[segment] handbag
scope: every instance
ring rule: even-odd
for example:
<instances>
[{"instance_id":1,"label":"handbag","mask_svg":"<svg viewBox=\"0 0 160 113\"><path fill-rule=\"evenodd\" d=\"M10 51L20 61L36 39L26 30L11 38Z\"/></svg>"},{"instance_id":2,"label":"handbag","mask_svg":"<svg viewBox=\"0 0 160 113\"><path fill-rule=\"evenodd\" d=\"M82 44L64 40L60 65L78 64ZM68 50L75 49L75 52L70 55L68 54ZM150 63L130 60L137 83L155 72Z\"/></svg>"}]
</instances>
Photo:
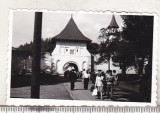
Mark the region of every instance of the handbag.
<instances>
[{"instance_id":1,"label":"handbag","mask_svg":"<svg viewBox=\"0 0 160 113\"><path fill-rule=\"evenodd\" d=\"M96 96L97 94L97 88L95 88L92 93L92 96Z\"/></svg>"}]
</instances>

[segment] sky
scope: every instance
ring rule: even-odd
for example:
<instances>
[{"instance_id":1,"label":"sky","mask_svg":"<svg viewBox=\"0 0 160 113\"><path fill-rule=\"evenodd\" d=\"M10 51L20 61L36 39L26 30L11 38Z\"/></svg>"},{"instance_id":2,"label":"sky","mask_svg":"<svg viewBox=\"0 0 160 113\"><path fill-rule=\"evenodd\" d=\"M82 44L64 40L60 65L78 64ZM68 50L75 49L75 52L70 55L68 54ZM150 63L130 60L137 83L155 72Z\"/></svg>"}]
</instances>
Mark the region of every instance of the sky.
<instances>
[{"instance_id":1,"label":"sky","mask_svg":"<svg viewBox=\"0 0 160 113\"><path fill-rule=\"evenodd\" d=\"M106 28L110 24L111 20L113 14L100 13L96 13L76 12L61 12L55 11L49 12L45 11L44 13L43 11L42 26L42 37L43 39L55 37L53 36L57 35L64 29L68 22L71 17L71 15L79 29L83 34L84 35L92 40L92 42L99 42L98 37L100 33L100 29L102 28ZM12 33L12 46L14 47L18 47L23 44L32 42L33 41L34 23L34 17L35 12L31 11L14 11L13 14ZM114 14L115 16L116 21L120 28L123 26L123 21L120 15Z\"/></svg>"}]
</instances>

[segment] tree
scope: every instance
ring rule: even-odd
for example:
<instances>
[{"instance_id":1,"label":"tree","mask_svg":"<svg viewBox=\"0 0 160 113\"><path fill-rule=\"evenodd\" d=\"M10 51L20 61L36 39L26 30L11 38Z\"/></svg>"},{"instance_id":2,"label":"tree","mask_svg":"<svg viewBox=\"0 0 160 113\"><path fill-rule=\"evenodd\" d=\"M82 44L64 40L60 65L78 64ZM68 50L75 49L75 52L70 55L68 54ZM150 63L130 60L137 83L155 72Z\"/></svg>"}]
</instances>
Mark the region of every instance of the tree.
<instances>
[{"instance_id":1,"label":"tree","mask_svg":"<svg viewBox=\"0 0 160 113\"><path fill-rule=\"evenodd\" d=\"M101 49L100 54L99 62L105 62L109 64L111 63L108 61L112 60L114 66L117 66L121 68L122 70L122 74L124 75L126 74L126 70L130 67L135 65L135 61L134 48L132 44L132 43L129 42L120 38L118 35L116 38L112 39L112 41L107 40L104 42L100 44Z\"/></svg>"},{"instance_id":2,"label":"tree","mask_svg":"<svg viewBox=\"0 0 160 113\"><path fill-rule=\"evenodd\" d=\"M41 70L43 70L45 72L53 73L55 69L54 70L54 65L53 60L55 59L53 59L51 54L48 52L46 52L43 56L42 54L41 63Z\"/></svg>"},{"instance_id":3,"label":"tree","mask_svg":"<svg viewBox=\"0 0 160 113\"><path fill-rule=\"evenodd\" d=\"M145 69L145 73L146 72L144 76L142 76L140 83L140 90L143 96L144 101L151 101L150 96L151 98L151 89L152 61L152 54L153 34L153 16L135 16L131 15L133 16L121 16L124 22L124 26L121 32L114 34L106 32L110 30L108 28L104 28L100 29L101 33L99 37L103 39L100 45L100 55L99 62L103 62L110 61L109 59L112 59L114 65L116 66L120 66L122 70L122 74L125 75L125 72L128 67L133 66L138 68L138 74L140 75L144 74L142 69Z\"/></svg>"},{"instance_id":4,"label":"tree","mask_svg":"<svg viewBox=\"0 0 160 113\"><path fill-rule=\"evenodd\" d=\"M112 58L115 52L115 43L114 45L115 40L117 40L119 36L119 32L118 29L119 27L117 23L116 22L114 15L113 14L112 19L109 26L107 28L103 28L100 30L100 34L99 39L101 39L102 40L100 46L99 53L100 51L100 57L98 62L100 63L104 62L106 63L107 61L108 65L108 70L110 70L110 60L112 60Z\"/></svg>"},{"instance_id":5,"label":"tree","mask_svg":"<svg viewBox=\"0 0 160 113\"><path fill-rule=\"evenodd\" d=\"M114 51L113 49L114 47L113 48L113 44L114 43L110 42L109 38L107 38L106 41L101 42L100 45L100 49L99 50L100 56L98 60L99 63L105 62L103 63L108 63L108 70L110 70L110 61Z\"/></svg>"},{"instance_id":6,"label":"tree","mask_svg":"<svg viewBox=\"0 0 160 113\"><path fill-rule=\"evenodd\" d=\"M143 100L147 102L151 102L151 94L152 70L152 53L153 35L153 16L122 16L122 18L124 21L124 25L125 25L123 29L122 34L121 34L123 38L131 43L132 43L133 46L135 50L134 52L135 58L136 63L137 61L138 67L138 73L142 75L143 73L143 69L145 69L145 73L142 77L140 83L140 91L143 96ZM146 64L144 63L147 62Z\"/></svg>"},{"instance_id":7,"label":"tree","mask_svg":"<svg viewBox=\"0 0 160 113\"><path fill-rule=\"evenodd\" d=\"M121 35L123 38L124 39L128 41L133 44L135 51L134 49L135 59L138 64L138 72L139 74L143 74L143 70L145 65L146 59L150 64L152 60L152 52L153 34L153 16L122 16L122 18L124 22L124 27L122 32Z\"/></svg>"},{"instance_id":8,"label":"tree","mask_svg":"<svg viewBox=\"0 0 160 113\"><path fill-rule=\"evenodd\" d=\"M135 65L135 61L134 48L132 44L132 43L129 42L125 40L121 40L117 39L113 41L112 44L114 45L114 49L113 52L114 50L112 57L113 65L115 66L119 66L122 70L122 75L126 75L126 70L130 67L134 66Z\"/></svg>"},{"instance_id":9,"label":"tree","mask_svg":"<svg viewBox=\"0 0 160 113\"><path fill-rule=\"evenodd\" d=\"M146 61L151 62L152 60L152 52L153 32L153 17L151 16L121 16L124 22L124 26L121 32L119 31L112 33L113 32L110 33L114 27L116 25L114 21L116 19L112 19L112 25L106 28L102 28L100 31L100 35L99 38L102 39L99 50L100 54L99 63L105 62L109 62L107 63L110 64L110 59L112 59L113 63L113 65L118 66L122 69L122 74L125 75L126 69L132 66L138 68L138 72L139 74L143 74L143 71L145 64ZM113 22L114 24L114 26L113 27Z\"/></svg>"}]
</instances>

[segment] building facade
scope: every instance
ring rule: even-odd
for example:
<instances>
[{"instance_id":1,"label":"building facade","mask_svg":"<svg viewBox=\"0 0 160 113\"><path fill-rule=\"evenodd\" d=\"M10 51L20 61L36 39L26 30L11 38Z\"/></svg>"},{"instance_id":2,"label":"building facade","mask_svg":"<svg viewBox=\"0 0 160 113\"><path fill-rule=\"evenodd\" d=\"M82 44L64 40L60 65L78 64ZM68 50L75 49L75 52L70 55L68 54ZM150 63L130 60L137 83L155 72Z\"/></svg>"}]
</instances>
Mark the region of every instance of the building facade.
<instances>
[{"instance_id":1,"label":"building facade","mask_svg":"<svg viewBox=\"0 0 160 113\"><path fill-rule=\"evenodd\" d=\"M67 70L74 69L77 71L81 71L84 69L88 70L91 69L91 55L87 49L87 44L91 42L91 40L83 35L80 30L79 30L72 17L71 18L66 26L61 33L56 36L52 38L52 40L55 44L56 45L52 53L53 60L55 67L55 71L61 74L62 74Z\"/></svg>"},{"instance_id":2,"label":"building facade","mask_svg":"<svg viewBox=\"0 0 160 113\"><path fill-rule=\"evenodd\" d=\"M52 38L52 41L55 45L55 47L52 53L51 54L53 61L54 66L54 70L60 74L62 74L67 70L75 69L77 71L82 71L83 69L88 70L95 70L93 71L101 70L105 72L109 69L114 70L116 70L117 75L118 74L122 73L122 69L121 71L120 67L115 67L113 64L112 60L108 63L110 63L110 68L108 68L109 66L107 62L101 64L97 64L95 63L99 57L99 54L94 54L88 49L88 45L90 45L92 41L88 38L84 36L78 28L72 17L71 18L65 27L59 34ZM114 16L113 15L110 25L107 27L114 28L118 28L118 24L117 24ZM133 67L126 69L126 73L130 74L134 74L136 73L136 69Z\"/></svg>"}]
</instances>

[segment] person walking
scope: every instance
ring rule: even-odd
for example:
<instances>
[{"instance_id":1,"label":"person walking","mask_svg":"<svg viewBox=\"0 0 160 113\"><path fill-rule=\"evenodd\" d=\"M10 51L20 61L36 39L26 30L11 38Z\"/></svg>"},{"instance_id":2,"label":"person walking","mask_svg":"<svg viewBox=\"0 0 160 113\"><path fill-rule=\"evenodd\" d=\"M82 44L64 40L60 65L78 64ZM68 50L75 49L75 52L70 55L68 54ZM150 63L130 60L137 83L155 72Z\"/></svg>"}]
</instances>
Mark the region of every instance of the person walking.
<instances>
[{"instance_id":1,"label":"person walking","mask_svg":"<svg viewBox=\"0 0 160 113\"><path fill-rule=\"evenodd\" d=\"M74 69L72 69L69 74L70 82L71 83L70 86L71 90L74 90L75 84L75 82L77 78L76 72L75 74Z\"/></svg>"},{"instance_id":2,"label":"person walking","mask_svg":"<svg viewBox=\"0 0 160 113\"><path fill-rule=\"evenodd\" d=\"M96 75L96 74L93 70L93 72L91 72L91 78L90 76L92 84L92 85L90 89L91 93L94 89L95 87Z\"/></svg>"},{"instance_id":3,"label":"person walking","mask_svg":"<svg viewBox=\"0 0 160 113\"><path fill-rule=\"evenodd\" d=\"M78 70L76 73L77 75L78 80L80 77L80 72Z\"/></svg>"},{"instance_id":4,"label":"person walking","mask_svg":"<svg viewBox=\"0 0 160 113\"><path fill-rule=\"evenodd\" d=\"M83 75L82 77L84 82L84 89L87 90L88 89L88 85L90 77L90 75L88 71L86 70Z\"/></svg>"},{"instance_id":5,"label":"person walking","mask_svg":"<svg viewBox=\"0 0 160 113\"><path fill-rule=\"evenodd\" d=\"M96 77L96 73L94 71L92 72L91 73L91 78L92 84L95 84Z\"/></svg>"},{"instance_id":6,"label":"person walking","mask_svg":"<svg viewBox=\"0 0 160 113\"><path fill-rule=\"evenodd\" d=\"M118 75L116 74L116 70L113 70L114 83L114 89L115 91L117 84L118 86Z\"/></svg>"},{"instance_id":7,"label":"person walking","mask_svg":"<svg viewBox=\"0 0 160 113\"><path fill-rule=\"evenodd\" d=\"M113 97L113 89L114 77L112 76L112 72L113 71L109 70L107 76L106 74L107 87L107 98L109 98L109 96L110 96L112 101ZM110 93L110 95L108 94Z\"/></svg>"},{"instance_id":8,"label":"person walking","mask_svg":"<svg viewBox=\"0 0 160 113\"><path fill-rule=\"evenodd\" d=\"M69 70L66 70L64 73L64 77L65 81L68 81L69 75Z\"/></svg>"},{"instance_id":9,"label":"person walking","mask_svg":"<svg viewBox=\"0 0 160 113\"><path fill-rule=\"evenodd\" d=\"M107 87L106 76L105 74L102 70L101 75L103 78L102 82L103 84L103 92L105 96L107 91Z\"/></svg>"},{"instance_id":10,"label":"person walking","mask_svg":"<svg viewBox=\"0 0 160 113\"><path fill-rule=\"evenodd\" d=\"M103 81L102 83L103 79L103 76L101 76L101 71L98 71L98 72L95 83L95 87L97 87L98 95L97 95L99 100L100 97L101 96L102 101L103 99Z\"/></svg>"}]
</instances>

